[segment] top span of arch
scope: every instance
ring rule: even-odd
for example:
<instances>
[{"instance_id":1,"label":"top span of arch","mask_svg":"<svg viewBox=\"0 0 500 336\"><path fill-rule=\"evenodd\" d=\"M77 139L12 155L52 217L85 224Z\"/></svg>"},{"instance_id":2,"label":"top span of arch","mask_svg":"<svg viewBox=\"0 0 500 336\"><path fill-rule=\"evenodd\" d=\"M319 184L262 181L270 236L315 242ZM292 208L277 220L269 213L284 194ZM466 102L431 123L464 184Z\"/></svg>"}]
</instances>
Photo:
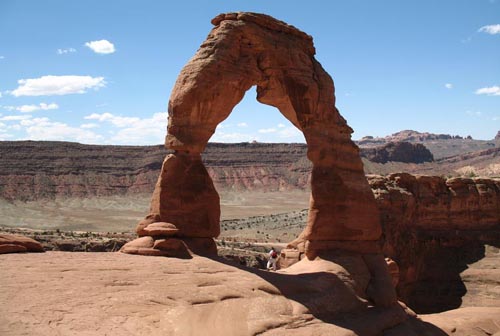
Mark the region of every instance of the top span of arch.
<instances>
[{"instance_id":1,"label":"top span of arch","mask_svg":"<svg viewBox=\"0 0 500 336\"><path fill-rule=\"evenodd\" d=\"M181 71L171 94L168 110L169 114L168 131L165 143L168 149L202 152L218 124L228 117L235 105L239 103L250 86L257 85L257 100L262 103L276 107L290 122L303 132L308 144L317 143L350 141L352 131L336 109L333 80L314 57L315 52L312 37L294 27L267 15L252 13L229 13L220 15L212 20L214 27L195 55Z\"/></svg>"},{"instance_id":2,"label":"top span of arch","mask_svg":"<svg viewBox=\"0 0 500 336\"><path fill-rule=\"evenodd\" d=\"M310 46L309 50L313 56L315 53L315 49L313 43L313 37L295 27L284 22L276 19L268 15L258 13L244 12L233 12L231 13L224 13L220 14L211 20L211 23L215 26L219 26L222 21L227 20L239 20L253 23L265 28L276 32L288 34L296 36L309 42Z\"/></svg>"}]
</instances>

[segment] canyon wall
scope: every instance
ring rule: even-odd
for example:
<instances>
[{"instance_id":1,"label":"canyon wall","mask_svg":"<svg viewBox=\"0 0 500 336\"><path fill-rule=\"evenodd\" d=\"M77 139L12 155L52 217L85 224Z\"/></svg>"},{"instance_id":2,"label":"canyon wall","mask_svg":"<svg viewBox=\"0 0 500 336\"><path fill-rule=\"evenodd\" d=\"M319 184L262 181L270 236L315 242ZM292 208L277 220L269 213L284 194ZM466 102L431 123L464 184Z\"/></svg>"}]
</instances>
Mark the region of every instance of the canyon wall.
<instances>
[{"instance_id":1,"label":"canyon wall","mask_svg":"<svg viewBox=\"0 0 500 336\"><path fill-rule=\"evenodd\" d=\"M399 173L383 177L370 175L368 179L381 212L381 222L383 226L383 250L385 255L390 257L398 263L400 270L398 290L399 298L419 313L431 313L460 307L466 289L460 275L470 264L483 258L485 254L485 245L500 247L500 180L459 178L445 179L440 177L420 176Z\"/></svg>"},{"instance_id":2,"label":"canyon wall","mask_svg":"<svg viewBox=\"0 0 500 336\"><path fill-rule=\"evenodd\" d=\"M148 194L152 193L159 174L164 156L169 153L163 145L153 146L115 146L87 145L65 142L5 141L0 144L0 198L24 201L60 197L88 197L144 193ZM202 158L217 189L272 191L309 188L311 165L306 156L307 148L306 144L274 144L252 143L229 144L209 143Z\"/></svg>"}]
</instances>

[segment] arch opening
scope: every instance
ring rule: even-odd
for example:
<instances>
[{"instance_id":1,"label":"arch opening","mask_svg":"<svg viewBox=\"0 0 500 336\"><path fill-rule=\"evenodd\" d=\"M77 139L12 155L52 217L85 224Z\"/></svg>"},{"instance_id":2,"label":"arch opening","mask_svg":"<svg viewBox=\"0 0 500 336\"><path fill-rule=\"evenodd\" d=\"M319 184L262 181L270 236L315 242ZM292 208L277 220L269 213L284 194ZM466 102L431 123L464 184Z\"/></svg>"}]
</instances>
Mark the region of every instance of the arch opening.
<instances>
[{"instance_id":1,"label":"arch opening","mask_svg":"<svg viewBox=\"0 0 500 336\"><path fill-rule=\"evenodd\" d=\"M308 208L310 190L309 175L310 163L306 156L306 144L302 133L274 107L257 102L256 86L252 86L246 93L243 99L234 107L229 116L220 123L202 155L215 187L220 196L221 218L221 232L219 239L227 241L231 240L264 243L271 242L284 243L296 238L303 229L307 213L301 210ZM227 167L225 155L233 167ZM284 226L276 225L277 221Z\"/></svg>"}]
</instances>

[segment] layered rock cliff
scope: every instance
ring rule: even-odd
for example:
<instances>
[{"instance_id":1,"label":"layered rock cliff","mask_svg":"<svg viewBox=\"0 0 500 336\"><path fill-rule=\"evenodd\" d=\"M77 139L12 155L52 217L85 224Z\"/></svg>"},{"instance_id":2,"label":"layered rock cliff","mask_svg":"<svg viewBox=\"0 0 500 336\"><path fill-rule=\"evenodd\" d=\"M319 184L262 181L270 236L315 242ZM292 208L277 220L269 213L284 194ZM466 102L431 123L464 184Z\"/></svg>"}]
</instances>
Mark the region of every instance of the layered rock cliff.
<instances>
[{"instance_id":1,"label":"layered rock cliff","mask_svg":"<svg viewBox=\"0 0 500 336\"><path fill-rule=\"evenodd\" d=\"M59 197L85 197L115 195L121 195L129 193L151 193L157 180L164 157L168 152L163 145L153 146L111 146L89 145L65 142L5 141L0 143L0 198L11 200L32 200ZM305 144L265 144L255 143L227 144L210 143L202 157L217 189L252 190L270 191L308 188L311 166L306 157L307 148Z\"/></svg>"},{"instance_id":2,"label":"layered rock cliff","mask_svg":"<svg viewBox=\"0 0 500 336\"><path fill-rule=\"evenodd\" d=\"M383 253L392 258L398 263L400 270L400 281L397 289L400 298L418 312L425 313L442 311L459 307L466 290L460 274L471 263L483 258L485 254L485 244L500 247L500 180L459 178L445 179L440 177L420 176L398 173L386 177L376 176L369 176L369 181L380 209L384 235Z\"/></svg>"},{"instance_id":3,"label":"layered rock cliff","mask_svg":"<svg viewBox=\"0 0 500 336\"><path fill-rule=\"evenodd\" d=\"M115 146L85 145L67 142L23 141L2 141L0 145L0 198L11 200L33 200L60 197L87 197L143 193L147 194L151 193L157 180L163 159L168 152L162 145L154 146ZM269 191L300 189L309 189L311 164L306 155L307 148L305 144L285 144L245 143L233 144L209 143L203 157L206 167L218 190L230 189L240 191L250 190ZM419 164L390 161L384 164L375 163L363 157L366 174L388 174L402 171L430 175L500 176L500 147L485 150L463 154L448 158ZM361 156L378 149L368 148L360 148ZM402 160L404 157L392 155L390 160ZM412 161L418 160L416 155Z\"/></svg>"}]
</instances>

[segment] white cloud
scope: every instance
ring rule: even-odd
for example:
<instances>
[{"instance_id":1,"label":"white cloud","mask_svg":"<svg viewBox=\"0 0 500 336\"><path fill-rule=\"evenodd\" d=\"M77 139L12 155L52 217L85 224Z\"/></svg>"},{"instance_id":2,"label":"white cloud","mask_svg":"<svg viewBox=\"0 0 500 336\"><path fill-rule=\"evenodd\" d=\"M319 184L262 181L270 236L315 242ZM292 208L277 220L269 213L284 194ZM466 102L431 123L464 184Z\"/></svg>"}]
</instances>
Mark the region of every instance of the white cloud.
<instances>
[{"instance_id":1,"label":"white cloud","mask_svg":"<svg viewBox=\"0 0 500 336\"><path fill-rule=\"evenodd\" d=\"M240 122L242 123L238 123L237 126L240 127L248 127L248 124L245 122Z\"/></svg>"},{"instance_id":2,"label":"white cloud","mask_svg":"<svg viewBox=\"0 0 500 336\"><path fill-rule=\"evenodd\" d=\"M453 84L449 83L446 83L445 86L445 88L450 89L454 88L453 87Z\"/></svg>"},{"instance_id":3,"label":"white cloud","mask_svg":"<svg viewBox=\"0 0 500 336\"><path fill-rule=\"evenodd\" d=\"M139 119L132 124L129 127L118 130L111 139L111 143L142 145L149 144L156 144L163 143L166 132L168 113L166 112L159 113L155 113L151 118Z\"/></svg>"},{"instance_id":4,"label":"white cloud","mask_svg":"<svg viewBox=\"0 0 500 336\"><path fill-rule=\"evenodd\" d=\"M2 121L20 121L29 119L33 116L29 115L8 115L10 116L6 116L0 117L1 122Z\"/></svg>"},{"instance_id":5,"label":"white cloud","mask_svg":"<svg viewBox=\"0 0 500 336\"><path fill-rule=\"evenodd\" d=\"M1 131L0 132L0 141L3 141L8 140L8 139L13 137L13 135L12 134L4 133Z\"/></svg>"},{"instance_id":6,"label":"white cloud","mask_svg":"<svg viewBox=\"0 0 500 336\"><path fill-rule=\"evenodd\" d=\"M275 128L268 128L266 129L259 129L258 132L261 133L265 134L268 133L273 133L277 131Z\"/></svg>"},{"instance_id":7,"label":"white cloud","mask_svg":"<svg viewBox=\"0 0 500 336\"><path fill-rule=\"evenodd\" d=\"M258 141L258 137L256 137L250 134L246 134L237 132L234 132L228 133L220 131L216 131L212 137L210 138L210 142L221 142L230 143L245 142L249 142L254 140Z\"/></svg>"},{"instance_id":8,"label":"white cloud","mask_svg":"<svg viewBox=\"0 0 500 336\"><path fill-rule=\"evenodd\" d=\"M0 54L0 59L5 59L5 56L1 56Z\"/></svg>"},{"instance_id":9,"label":"white cloud","mask_svg":"<svg viewBox=\"0 0 500 336\"><path fill-rule=\"evenodd\" d=\"M482 32L493 35L498 34L500 34L500 24L497 24L493 25L489 25L481 27L478 31L478 32Z\"/></svg>"},{"instance_id":10,"label":"white cloud","mask_svg":"<svg viewBox=\"0 0 500 336\"><path fill-rule=\"evenodd\" d=\"M136 117L128 117L116 116L110 113L106 112L102 114L94 113L90 115L84 117L84 119L89 120L97 120L101 122L107 121L112 123L112 124L117 127L124 128L122 127L132 126L141 121L141 119Z\"/></svg>"},{"instance_id":11,"label":"white cloud","mask_svg":"<svg viewBox=\"0 0 500 336\"><path fill-rule=\"evenodd\" d=\"M86 129L97 128L99 127L99 125L92 123L86 123L88 124L84 124L80 125L80 128Z\"/></svg>"},{"instance_id":12,"label":"white cloud","mask_svg":"<svg viewBox=\"0 0 500 336\"><path fill-rule=\"evenodd\" d=\"M287 127L283 124L281 123L276 126L279 128L283 128Z\"/></svg>"},{"instance_id":13,"label":"white cloud","mask_svg":"<svg viewBox=\"0 0 500 336\"><path fill-rule=\"evenodd\" d=\"M482 112L478 111L467 110L466 113L467 115L479 117L482 115Z\"/></svg>"},{"instance_id":14,"label":"white cloud","mask_svg":"<svg viewBox=\"0 0 500 336\"><path fill-rule=\"evenodd\" d=\"M74 141L88 143L99 143L103 137L89 130L84 130L80 128L72 127L66 124L59 122L53 122L46 118L35 118L33 119L21 121L21 125L25 127L29 139L34 140L44 140L67 141Z\"/></svg>"},{"instance_id":15,"label":"white cloud","mask_svg":"<svg viewBox=\"0 0 500 336\"><path fill-rule=\"evenodd\" d=\"M113 44L107 40L99 40L97 41L93 41L87 42L84 44L96 53L103 54L110 54L115 52L115 48Z\"/></svg>"},{"instance_id":16,"label":"white cloud","mask_svg":"<svg viewBox=\"0 0 500 336\"><path fill-rule=\"evenodd\" d=\"M62 76L57 76L50 75L37 78L29 79L24 79L18 80L19 87L11 92L12 95L16 97L23 96L63 95L72 94L81 94L85 93L90 89L97 89L105 86L106 84L103 77L79 76L74 75Z\"/></svg>"},{"instance_id":17,"label":"white cloud","mask_svg":"<svg viewBox=\"0 0 500 336\"><path fill-rule=\"evenodd\" d=\"M296 138L302 142L305 141L302 132L294 126L289 126L291 127L286 127L281 129L278 133L278 137L283 139L292 138Z\"/></svg>"},{"instance_id":18,"label":"white cloud","mask_svg":"<svg viewBox=\"0 0 500 336\"><path fill-rule=\"evenodd\" d=\"M48 104L44 103L40 103L39 105L32 105L12 106L3 106L3 108L10 111L15 110L16 110L23 113L30 113L39 110L51 110L58 109L59 107L56 103L52 103Z\"/></svg>"},{"instance_id":19,"label":"white cloud","mask_svg":"<svg viewBox=\"0 0 500 336\"><path fill-rule=\"evenodd\" d=\"M494 96L500 96L500 86L493 86L491 87L486 87L478 89L475 92L475 94L480 95L485 94L483 95Z\"/></svg>"},{"instance_id":20,"label":"white cloud","mask_svg":"<svg viewBox=\"0 0 500 336\"><path fill-rule=\"evenodd\" d=\"M75 53L76 51L76 49L72 48L64 48L66 49L62 48L64 49L57 49L57 54L61 55L64 54L71 53Z\"/></svg>"}]
</instances>

